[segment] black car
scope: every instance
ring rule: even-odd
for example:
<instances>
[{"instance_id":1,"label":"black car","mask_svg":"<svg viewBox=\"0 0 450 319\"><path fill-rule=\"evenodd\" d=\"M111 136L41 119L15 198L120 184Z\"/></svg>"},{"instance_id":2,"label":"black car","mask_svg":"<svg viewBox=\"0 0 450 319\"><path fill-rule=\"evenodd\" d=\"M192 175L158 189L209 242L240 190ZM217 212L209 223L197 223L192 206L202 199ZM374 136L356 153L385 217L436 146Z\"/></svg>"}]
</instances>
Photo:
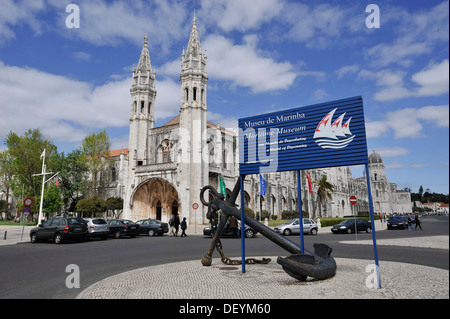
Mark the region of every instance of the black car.
<instances>
[{"instance_id":1,"label":"black car","mask_svg":"<svg viewBox=\"0 0 450 319\"><path fill-rule=\"evenodd\" d=\"M334 233L354 233L355 231L355 223L357 231L365 231L368 233L372 231L372 227L370 222L364 219L360 218L350 218L343 221L339 224L335 225L330 229Z\"/></svg>"},{"instance_id":2,"label":"black car","mask_svg":"<svg viewBox=\"0 0 450 319\"><path fill-rule=\"evenodd\" d=\"M408 228L408 224L407 217L397 216L391 216L387 221L387 229L406 229Z\"/></svg>"},{"instance_id":3,"label":"black car","mask_svg":"<svg viewBox=\"0 0 450 319\"><path fill-rule=\"evenodd\" d=\"M168 224L156 219L144 219L136 222L136 224L140 225L140 234L146 234L150 236L154 236L156 234L160 236L164 235L163 234L168 232L169 230Z\"/></svg>"},{"instance_id":4,"label":"black car","mask_svg":"<svg viewBox=\"0 0 450 319\"><path fill-rule=\"evenodd\" d=\"M120 238L124 236L128 236L133 238L140 234L140 226L132 221L126 220L113 219L111 220L107 220L107 222L109 226L109 236L113 236L115 238Z\"/></svg>"},{"instance_id":5,"label":"black car","mask_svg":"<svg viewBox=\"0 0 450 319\"><path fill-rule=\"evenodd\" d=\"M35 243L42 240L43 241L53 240L56 244L60 244L66 241L72 240L81 241L85 240L88 236L88 231L87 224L82 218L62 217L56 217L48 220L34 228L30 230L30 235L31 243Z\"/></svg>"},{"instance_id":6,"label":"black car","mask_svg":"<svg viewBox=\"0 0 450 319\"><path fill-rule=\"evenodd\" d=\"M254 237L257 233L258 232L246 224L245 227L244 233L246 238L250 238ZM215 229L210 226L204 228L203 232L204 236L214 237L215 233ZM233 229L228 227L225 227L222 232L221 237L233 237ZM240 221L239 222L238 237L240 237L241 236Z\"/></svg>"}]
</instances>

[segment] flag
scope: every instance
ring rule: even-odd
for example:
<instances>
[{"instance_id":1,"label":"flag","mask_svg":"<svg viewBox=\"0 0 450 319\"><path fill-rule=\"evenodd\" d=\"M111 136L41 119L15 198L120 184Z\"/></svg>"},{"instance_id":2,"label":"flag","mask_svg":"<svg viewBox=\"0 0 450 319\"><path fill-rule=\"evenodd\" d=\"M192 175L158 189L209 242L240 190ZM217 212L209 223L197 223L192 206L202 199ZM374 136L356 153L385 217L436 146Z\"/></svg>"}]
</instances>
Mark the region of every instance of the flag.
<instances>
[{"instance_id":1,"label":"flag","mask_svg":"<svg viewBox=\"0 0 450 319\"><path fill-rule=\"evenodd\" d=\"M262 176L260 173L260 194L262 195L266 195L267 182L266 181Z\"/></svg>"},{"instance_id":2,"label":"flag","mask_svg":"<svg viewBox=\"0 0 450 319\"><path fill-rule=\"evenodd\" d=\"M310 172L306 171L306 175L308 182L309 193L313 193L311 179L309 175L309 173Z\"/></svg>"},{"instance_id":3,"label":"flag","mask_svg":"<svg viewBox=\"0 0 450 319\"><path fill-rule=\"evenodd\" d=\"M41 160L45 155L45 148L40 157Z\"/></svg>"},{"instance_id":4,"label":"flag","mask_svg":"<svg viewBox=\"0 0 450 319\"><path fill-rule=\"evenodd\" d=\"M220 175L219 177L219 183L220 187L220 191L226 198L227 193L226 195L226 186L224 181Z\"/></svg>"}]
</instances>

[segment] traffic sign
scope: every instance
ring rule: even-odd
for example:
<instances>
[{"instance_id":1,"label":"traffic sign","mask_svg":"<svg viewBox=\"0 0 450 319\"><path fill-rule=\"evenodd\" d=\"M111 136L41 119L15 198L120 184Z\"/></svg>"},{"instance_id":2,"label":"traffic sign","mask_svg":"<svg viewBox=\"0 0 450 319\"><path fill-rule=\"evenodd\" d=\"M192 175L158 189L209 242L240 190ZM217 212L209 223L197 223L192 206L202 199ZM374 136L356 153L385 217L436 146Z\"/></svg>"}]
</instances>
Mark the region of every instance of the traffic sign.
<instances>
[{"instance_id":1,"label":"traffic sign","mask_svg":"<svg viewBox=\"0 0 450 319\"><path fill-rule=\"evenodd\" d=\"M33 199L28 197L28 198L25 199L23 203L24 203L25 206L31 206L33 203Z\"/></svg>"},{"instance_id":2,"label":"traffic sign","mask_svg":"<svg viewBox=\"0 0 450 319\"><path fill-rule=\"evenodd\" d=\"M356 205L357 201L357 200L356 196L352 195L350 198L350 204L355 205Z\"/></svg>"},{"instance_id":3,"label":"traffic sign","mask_svg":"<svg viewBox=\"0 0 450 319\"><path fill-rule=\"evenodd\" d=\"M193 209L196 210L197 210L199 206L198 203L194 203L192 206Z\"/></svg>"},{"instance_id":4,"label":"traffic sign","mask_svg":"<svg viewBox=\"0 0 450 319\"><path fill-rule=\"evenodd\" d=\"M30 207L24 207L23 212L23 213L27 214L31 212L31 211Z\"/></svg>"}]
</instances>

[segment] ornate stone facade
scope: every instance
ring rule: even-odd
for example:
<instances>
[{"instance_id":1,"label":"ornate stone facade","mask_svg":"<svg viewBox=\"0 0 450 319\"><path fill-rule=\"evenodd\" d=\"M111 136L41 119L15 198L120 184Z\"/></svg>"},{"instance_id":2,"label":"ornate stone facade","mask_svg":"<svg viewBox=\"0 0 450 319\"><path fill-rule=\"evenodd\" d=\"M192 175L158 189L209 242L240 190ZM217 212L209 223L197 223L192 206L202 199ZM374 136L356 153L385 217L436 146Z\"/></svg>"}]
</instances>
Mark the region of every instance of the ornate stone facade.
<instances>
[{"instance_id":1,"label":"ornate stone facade","mask_svg":"<svg viewBox=\"0 0 450 319\"><path fill-rule=\"evenodd\" d=\"M182 51L180 81L180 114L161 127L154 127L154 113L156 92L155 83L156 72L152 69L146 36L137 69L133 68L132 76L129 148L111 152L112 163L105 174L108 186L106 190L106 197L117 196L124 198L124 209L123 218L135 220L143 218L156 218L167 222L172 214L179 214L187 219L190 224L206 224L206 208L201 205L199 197L200 189L206 185L212 185L219 189L219 175L225 182L229 194L232 190L239 174L238 167L239 158L238 136L232 131L207 121L207 56L202 49L195 16L187 48ZM316 169L308 171L312 180L318 180L324 173L335 187L332 200L323 205L318 204L316 190L309 194L305 170L301 172L303 210L309 212L312 217L323 216L343 216L352 215L356 212L368 212L367 187L365 178L353 179L349 167L335 167L324 169ZM279 172L263 175L267 181L267 196L259 196L259 175L247 176L245 183L245 204L255 211L266 210L273 214L280 216L283 211L297 210L297 179L296 172ZM372 153L369 158L374 208L375 213L412 212L410 193L397 191L396 186L387 180L383 161L377 153ZM355 195L359 198L357 206L352 207L349 202L350 195ZM191 206L198 202L199 207L196 211Z\"/></svg>"}]
</instances>

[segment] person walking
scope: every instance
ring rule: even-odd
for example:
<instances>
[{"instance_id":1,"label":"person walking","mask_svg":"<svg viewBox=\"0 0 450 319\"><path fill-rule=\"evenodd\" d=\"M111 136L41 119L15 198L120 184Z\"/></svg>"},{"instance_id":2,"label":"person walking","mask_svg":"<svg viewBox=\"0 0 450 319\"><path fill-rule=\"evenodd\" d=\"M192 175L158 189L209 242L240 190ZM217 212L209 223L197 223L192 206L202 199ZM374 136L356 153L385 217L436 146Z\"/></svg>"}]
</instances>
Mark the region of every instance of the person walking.
<instances>
[{"instance_id":1,"label":"person walking","mask_svg":"<svg viewBox=\"0 0 450 319\"><path fill-rule=\"evenodd\" d=\"M415 230L416 230L420 227L421 232L423 230L421 226L421 223L419 219L418 214L415 214L415 225L416 223Z\"/></svg>"},{"instance_id":2,"label":"person walking","mask_svg":"<svg viewBox=\"0 0 450 319\"><path fill-rule=\"evenodd\" d=\"M410 215L408 215L408 230L414 230L414 228L412 224L412 220Z\"/></svg>"},{"instance_id":3,"label":"person walking","mask_svg":"<svg viewBox=\"0 0 450 319\"><path fill-rule=\"evenodd\" d=\"M174 223L175 233L175 237L179 236L178 235L178 234L180 223L179 215L177 213L174 218Z\"/></svg>"},{"instance_id":4,"label":"person walking","mask_svg":"<svg viewBox=\"0 0 450 319\"><path fill-rule=\"evenodd\" d=\"M173 236L175 235L174 230L174 215L172 215L169 220L170 231L169 232L169 236Z\"/></svg>"},{"instance_id":5,"label":"person walking","mask_svg":"<svg viewBox=\"0 0 450 319\"><path fill-rule=\"evenodd\" d=\"M182 232L180 237L187 237L186 233L185 232L186 228L187 230L187 226L186 217L184 217L182 222L181 223L181 228Z\"/></svg>"},{"instance_id":6,"label":"person walking","mask_svg":"<svg viewBox=\"0 0 450 319\"><path fill-rule=\"evenodd\" d=\"M232 230L233 238L237 238L238 236L238 227L237 218L235 216L231 216L229 222L229 228Z\"/></svg>"}]
</instances>

